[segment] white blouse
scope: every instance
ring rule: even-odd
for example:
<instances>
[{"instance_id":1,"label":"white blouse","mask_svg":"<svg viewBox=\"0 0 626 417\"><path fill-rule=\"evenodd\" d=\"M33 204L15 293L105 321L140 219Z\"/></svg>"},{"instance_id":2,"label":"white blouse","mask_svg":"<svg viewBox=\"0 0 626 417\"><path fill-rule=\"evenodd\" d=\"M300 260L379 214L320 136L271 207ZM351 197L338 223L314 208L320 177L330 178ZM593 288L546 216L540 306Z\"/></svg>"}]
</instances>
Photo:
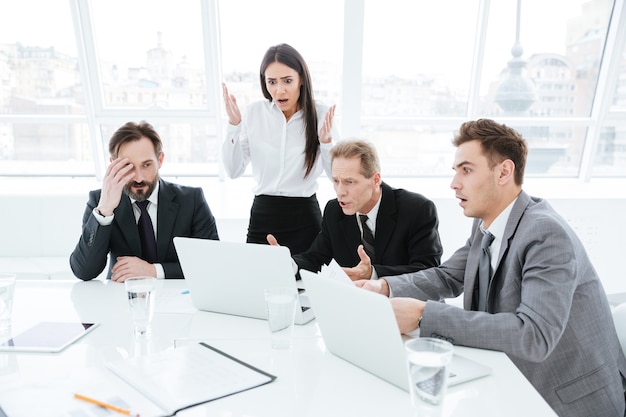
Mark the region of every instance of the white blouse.
<instances>
[{"instance_id":1,"label":"white blouse","mask_svg":"<svg viewBox=\"0 0 626 417\"><path fill-rule=\"evenodd\" d=\"M333 142L326 144L320 144L320 151L312 170L307 178L303 178L306 172L304 151L306 142L304 128L303 112L299 109L287 122L283 113L272 101L262 100L249 105L242 115L242 121L236 126L228 125L226 138L222 148L222 157L226 172L230 178L239 178L245 171L248 163L252 162L252 173L257 185L252 189L255 195L266 195L296 197L308 197L314 194L318 188L317 179L324 170L328 177L332 179L330 157L330 151L338 136L335 125L332 129ZM318 120L318 135L329 107L316 101Z\"/></svg>"}]
</instances>

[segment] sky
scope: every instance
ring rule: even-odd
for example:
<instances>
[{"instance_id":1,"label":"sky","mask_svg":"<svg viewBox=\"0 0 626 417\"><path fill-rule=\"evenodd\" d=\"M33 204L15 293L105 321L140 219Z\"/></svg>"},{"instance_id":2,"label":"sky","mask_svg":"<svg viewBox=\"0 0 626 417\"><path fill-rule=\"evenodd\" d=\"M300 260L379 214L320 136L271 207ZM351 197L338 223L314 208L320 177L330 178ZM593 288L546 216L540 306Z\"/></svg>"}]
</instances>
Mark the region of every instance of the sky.
<instances>
[{"instance_id":1,"label":"sky","mask_svg":"<svg viewBox=\"0 0 626 417\"><path fill-rule=\"evenodd\" d=\"M398 75L446 72L462 63L471 63L478 0L365 0L365 26L364 70L371 75L388 75L391 70ZM335 0L298 1L292 0L220 0L223 70L256 71L265 50L271 45L282 42L290 43L300 51L307 61L342 62L343 2ZM138 66L145 64L145 51L157 45L157 32L163 32L163 46L174 51L176 61L185 55L194 63L200 64L202 35L199 2L193 0L93 0L92 10L96 24L97 46L104 57ZM30 46L56 46L58 50L70 54L77 53L68 0L21 0L17 2L3 2L0 8L0 43L20 42ZM526 58L530 53L543 52L565 53L565 24L567 19L581 13L580 3L587 0L523 0L521 38ZM515 35L515 0L490 1L492 18L489 24L487 58L494 57L493 68L503 68L509 58ZM438 59L424 59L434 56Z\"/></svg>"}]
</instances>

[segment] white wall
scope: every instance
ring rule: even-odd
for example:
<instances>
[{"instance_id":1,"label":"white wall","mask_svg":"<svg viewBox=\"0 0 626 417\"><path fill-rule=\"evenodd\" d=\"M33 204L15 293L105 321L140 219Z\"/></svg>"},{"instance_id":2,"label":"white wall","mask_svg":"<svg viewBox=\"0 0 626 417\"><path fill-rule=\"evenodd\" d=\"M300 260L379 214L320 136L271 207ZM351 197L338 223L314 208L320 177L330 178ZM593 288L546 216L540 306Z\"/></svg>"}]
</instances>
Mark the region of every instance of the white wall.
<instances>
[{"instance_id":1,"label":"white wall","mask_svg":"<svg viewBox=\"0 0 626 417\"><path fill-rule=\"evenodd\" d=\"M76 180L65 182L53 179L40 179L29 183L0 179L0 270L8 268L15 264L5 262L7 258L36 257L52 258L56 269L70 269L67 260L79 237L82 217L89 189L99 188L100 184L90 180ZM622 194L611 198L599 194L599 188L588 185L589 189L582 194L579 189L575 196L567 192L567 186L562 186L549 201L570 223L583 241L608 293L626 292L626 278L619 261L626 251L622 236L626 236L626 220L622 217L626 210L626 197L623 186L613 189ZM248 178L220 181L214 178L197 178L189 180L172 180L179 182L203 187L208 202L217 220L220 239L228 241L245 241L248 216L252 199L252 180ZM444 260L458 248L463 245L469 234L471 219L465 217L445 180L427 181L419 179L386 178L385 182L395 187L403 187L423 194L436 202L440 220L439 230L444 248ZM320 181L322 185L318 193L318 199L323 207L327 200L335 196L330 182ZM531 194L542 196L538 185L530 183L525 188ZM60 277L68 277L66 270L54 272ZM31 259L29 267L34 268L36 261ZM23 264L27 259L17 259Z\"/></svg>"}]
</instances>

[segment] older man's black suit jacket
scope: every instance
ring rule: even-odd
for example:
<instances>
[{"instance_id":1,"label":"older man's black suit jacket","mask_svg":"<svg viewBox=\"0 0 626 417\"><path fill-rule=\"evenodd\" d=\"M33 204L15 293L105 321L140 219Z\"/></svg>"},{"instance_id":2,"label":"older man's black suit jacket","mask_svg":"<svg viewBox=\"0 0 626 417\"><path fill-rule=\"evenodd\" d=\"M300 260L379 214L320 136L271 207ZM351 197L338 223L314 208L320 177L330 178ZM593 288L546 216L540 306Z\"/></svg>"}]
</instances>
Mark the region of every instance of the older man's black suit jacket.
<instances>
[{"instance_id":1,"label":"older man's black suit jacket","mask_svg":"<svg viewBox=\"0 0 626 417\"><path fill-rule=\"evenodd\" d=\"M436 207L432 201L419 194L400 189L395 189L382 182L382 196L375 227L375 258L372 263L379 277L407 273L439 265L443 251L438 231L438 219ZM361 261L356 250L361 243L361 234L355 215L346 216L337 202L337 198L328 202L324 210L322 229L308 250L293 257L299 268L318 272L323 264L328 264L333 257L341 267L354 267Z\"/></svg>"},{"instance_id":2,"label":"older man's black suit jacket","mask_svg":"<svg viewBox=\"0 0 626 417\"><path fill-rule=\"evenodd\" d=\"M141 246L139 234L130 199L123 194L119 205L114 211L114 219L111 225L101 226L93 215L93 210L99 202L101 190L94 190L89 193L89 199L84 213L82 233L75 249L70 256L70 265L75 276L83 280L90 280L97 277L106 266L107 257L110 253L109 271L106 278L111 278L111 269L119 256L130 256L141 257ZM215 219L206 201L201 188L183 186L160 180L158 200L157 231L157 251L158 261L163 267L166 278L183 278L182 270L173 243L173 238L179 236L219 240Z\"/></svg>"}]
</instances>

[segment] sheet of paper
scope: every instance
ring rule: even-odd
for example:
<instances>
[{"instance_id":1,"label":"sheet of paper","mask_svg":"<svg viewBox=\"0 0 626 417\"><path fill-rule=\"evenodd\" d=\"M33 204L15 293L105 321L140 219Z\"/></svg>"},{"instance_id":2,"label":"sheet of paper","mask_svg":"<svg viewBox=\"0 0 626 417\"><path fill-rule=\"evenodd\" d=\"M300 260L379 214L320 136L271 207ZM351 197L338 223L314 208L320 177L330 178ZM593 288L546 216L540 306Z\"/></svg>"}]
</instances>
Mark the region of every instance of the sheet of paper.
<instances>
[{"instance_id":1,"label":"sheet of paper","mask_svg":"<svg viewBox=\"0 0 626 417\"><path fill-rule=\"evenodd\" d=\"M353 282L343 270L341 266L337 263L335 259L332 259L328 265L323 265L319 274L319 275L324 277L342 282L347 284L354 285Z\"/></svg>"}]
</instances>

